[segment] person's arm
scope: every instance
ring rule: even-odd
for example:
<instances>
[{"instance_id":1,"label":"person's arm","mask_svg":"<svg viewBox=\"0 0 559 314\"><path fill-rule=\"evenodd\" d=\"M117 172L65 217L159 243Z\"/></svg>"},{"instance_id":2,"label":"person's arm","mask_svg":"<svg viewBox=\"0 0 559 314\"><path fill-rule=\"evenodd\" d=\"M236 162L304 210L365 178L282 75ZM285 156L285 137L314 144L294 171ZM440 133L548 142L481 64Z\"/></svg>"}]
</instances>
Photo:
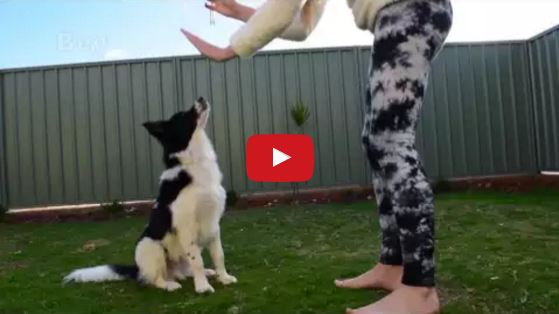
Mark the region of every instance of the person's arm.
<instances>
[{"instance_id":1,"label":"person's arm","mask_svg":"<svg viewBox=\"0 0 559 314\"><path fill-rule=\"evenodd\" d=\"M182 32L193 45L204 55L216 61L224 61L237 56L248 57L277 37L294 40L303 40L311 33L321 16L326 0L306 0L304 8L300 10L300 0L268 0L258 11L239 4L234 0L207 0L206 7L226 16L241 20L246 19L247 23L236 33L231 37L231 45L225 48L216 47L188 31L181 29Z\"/></svg>"},{"instance_id":2,"label":"person's arm","mask_svg":"<svg viewBox=\"0 0 559 314\"><path fill-rule=\"evenodd\" d=\"M190 32L183 29L180 30L184 35L194 46L200 53L209 58L216 61L226 61L235 57L236 55L235 51L231 47L223 48L218 47L209 43Z\"/></svg>"},{"instance_id":3,"label":"person's arm","mask_svg":"<svg viewBox=\"0 0 559 314\"><path fill-rule=\"evenodd\" d=\"M283 39L295 41L303 41L309 36L316 26L322 15L327 0L307 0L292 22L279 37ZM218 12L219 14L245 22L249 20L256 11L255 9L241 4L234 0L207 0L206 4L206 8Z\"/></svg>"},{"instance_id":4,"label":"person's arm","mask_svg":"<svg viewBox=\"0 0 559 314\"><path fill-rule=\"evenodd\" d=\"M232 36L230 41L231 47L238 56L245 57L250 56L273 40L278 37L291 25L298 13L301 5L301 0L267 0L265 4L259 8L237 32Z\"/></svg>"},{"instance_id":5,"label":"person's arm","mask_svg":"<svg viewBox=\"0 0 559 314\"><path fill-rule=\"evenodd\" d=\"M243 5L239 3L235 0L206 0L205 7L210 10L214 11L224 16L239 20L240 21L245 22L249 20L256 10L253 8Z\"/></svg>"},{"instance_id":6,"label":"person's arm","mask_svg":"<svg viewBox=\"0 0 559 314\"><path fill-rule=\"evenodd\" d=\"M315 28L322 16L327 0L307 0L295 19L290 25L280 36L283 39L295 41L305 41Z\"/></svg>"}]
</instances>

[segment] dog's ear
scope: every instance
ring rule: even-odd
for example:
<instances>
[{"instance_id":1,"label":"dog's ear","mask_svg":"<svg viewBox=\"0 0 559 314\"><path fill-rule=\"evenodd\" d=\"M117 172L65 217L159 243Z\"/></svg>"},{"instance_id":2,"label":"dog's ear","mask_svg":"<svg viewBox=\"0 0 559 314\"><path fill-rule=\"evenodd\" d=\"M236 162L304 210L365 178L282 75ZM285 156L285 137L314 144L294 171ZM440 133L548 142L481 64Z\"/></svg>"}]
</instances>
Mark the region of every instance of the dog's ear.
<instances>
[{"instance_id":1,"label":"dog's ear","mask_svg":"<svg viewBox=\"0 0 559 314\"><path fill-rule=\"evenodd\" d=\"M151 135L160 140L161 140L163 136L165 133L166 125L165 121L157 121L155 122L147 122L143 123L143 125Z\"/></svg>"}]
</instances>

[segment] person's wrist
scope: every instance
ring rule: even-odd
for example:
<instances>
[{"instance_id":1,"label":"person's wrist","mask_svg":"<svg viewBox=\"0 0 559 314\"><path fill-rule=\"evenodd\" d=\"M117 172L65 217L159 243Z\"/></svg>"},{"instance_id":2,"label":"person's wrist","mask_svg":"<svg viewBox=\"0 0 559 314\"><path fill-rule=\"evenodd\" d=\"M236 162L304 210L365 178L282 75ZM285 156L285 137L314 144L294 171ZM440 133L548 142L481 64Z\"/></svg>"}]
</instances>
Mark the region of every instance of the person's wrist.
<instances>
[{"instance_id":1,"label":"person's wrist","mask_svg":"<svg viewBox=\"0 0 559 314\"><path fill-rule=\"evenodd\" d=\"M243 5L235 1L235 5L233 11L235 12L235 16L234 18L239 20L245 22L250 18L253 12L250 8Z\"/></svg>"},{"instance_id":2,"label":"person's wrist","mask_svg":"<svg viewBox=\"0 0 559 314\"><path fill-rule=\"evenodd\" d=\"M231 13L231 18L240 19L241 17L241 6L237 1L233 1L230 7Z\"/></svg>"},{"instance_id":3,"label":"person's wrist","mask_svg":"<svg viewBox=\"0 0 559 314\"><path fill-rule=\"evenodd\" d=\"M231 46L225 47L227 48L222 49L220 58L222 62L223 61L224 61L234 58L236 55L235 51L233 50Z\"/></svg>"}]
</instances>

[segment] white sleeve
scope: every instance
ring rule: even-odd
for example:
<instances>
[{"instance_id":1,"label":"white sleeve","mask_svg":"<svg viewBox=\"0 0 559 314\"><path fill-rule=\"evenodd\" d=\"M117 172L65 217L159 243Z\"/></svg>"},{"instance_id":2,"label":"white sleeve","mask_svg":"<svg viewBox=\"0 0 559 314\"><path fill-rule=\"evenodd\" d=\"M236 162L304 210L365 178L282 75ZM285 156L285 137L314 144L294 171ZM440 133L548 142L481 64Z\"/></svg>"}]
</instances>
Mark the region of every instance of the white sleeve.
<instances>
[{"instance_id":1,"label":"white sleeve","mask_svg":"<svg viewBox=\"0 0 559 314\"><path fill-rule=\"evenodd\" d=\"M267 0L265 4L258 9L247 22L244 26L239 29L231 38L230 42L232 47L236 54L242 57L248 57L280 35L289 27L297 15L301 6L301 0Z\"/></svg>"},{"instance_id":2,"label":"white sleeve","mask_svg":"<svg viewBox=\"0 0 559 314\"><path fill-rule=\"evenodd\" d=\"M315 28L323 14L324 10L327 0L307 0L304 7L310 5L309 10L301 9L293 21L290 25L280 36L283 39L295 41L302 41L306 39L312 32Z\"/></svg>"}]
</instances>

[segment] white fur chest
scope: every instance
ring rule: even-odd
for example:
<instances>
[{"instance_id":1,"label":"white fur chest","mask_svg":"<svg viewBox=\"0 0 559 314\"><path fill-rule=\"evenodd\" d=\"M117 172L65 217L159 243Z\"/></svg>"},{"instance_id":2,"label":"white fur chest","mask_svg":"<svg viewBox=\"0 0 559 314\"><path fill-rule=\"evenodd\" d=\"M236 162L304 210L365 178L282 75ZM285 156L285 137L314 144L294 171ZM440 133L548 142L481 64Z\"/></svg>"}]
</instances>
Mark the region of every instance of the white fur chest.
<instances>
[{"instance_id":1,"label":"white fur chest","mask_svg":"<svg viewBox=\"0 0 559 314\"><path fill-rule=\"evenodd\" d=\"M175 202L172 203L171 208L173 215L173 225L178 229L183 230L187 230L198 243L202 244L210 241L219 234L219 222L225 210L226 193L221 185L214 185L206 186L199 184L192 184L181 191Z\"/></svg>"},{"instance_id":2,"label":"white fur chest","mask_svg":"<svg viewBox=\"0 0 559 314\"><path fill-rule=\"evenodd\" d=\"M197 131L194 135L187 150L176 155L181 160L182 168L192 177L192 182L181 191L175 202L170 206L173 213L173 224L178 228L186 228L195 234L199 242L206 242L210 240L219 233L219 222L225 210L226 193L221 184L222 180L222 174L219 167L214 149L205 132Z\"/></svg>"}]
</instances>

